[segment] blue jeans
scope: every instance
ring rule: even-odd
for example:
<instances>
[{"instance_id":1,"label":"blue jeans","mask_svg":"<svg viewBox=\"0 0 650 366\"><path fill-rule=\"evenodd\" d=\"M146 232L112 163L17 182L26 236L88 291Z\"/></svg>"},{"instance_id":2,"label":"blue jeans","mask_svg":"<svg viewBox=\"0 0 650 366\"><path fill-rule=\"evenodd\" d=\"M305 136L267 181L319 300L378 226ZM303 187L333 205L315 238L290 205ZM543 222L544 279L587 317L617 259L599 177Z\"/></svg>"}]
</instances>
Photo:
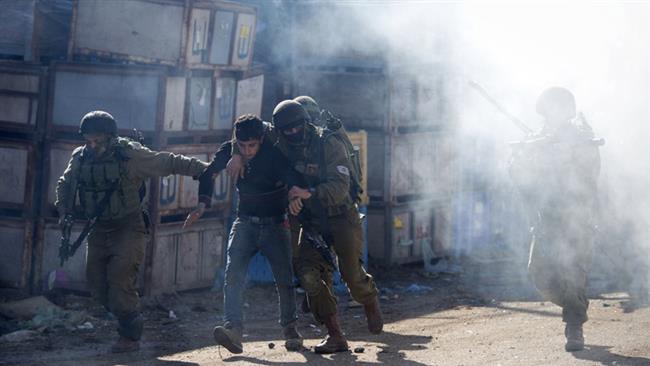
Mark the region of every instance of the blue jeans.
<instances>
[{"instance_id":1,"label":"blue jeans","mask_svg":"<svg viewBox=\"0 0 650 366\"><path fill-rule=\"evenodd\" d=\"M245 287L245 280L250 260L258 251L268 259L274 276L280 304L280 324L284 327L297 320L295 290L293 284L293 275L290 236L289 229L282 223L267 222L263 223L255 223L245 218L238 217L235 221L230 232L227 250L227 261L225 273L224 292L225 314L224 319L227 327L242 327L243 292Z\"/></svg>"}]
</instances>

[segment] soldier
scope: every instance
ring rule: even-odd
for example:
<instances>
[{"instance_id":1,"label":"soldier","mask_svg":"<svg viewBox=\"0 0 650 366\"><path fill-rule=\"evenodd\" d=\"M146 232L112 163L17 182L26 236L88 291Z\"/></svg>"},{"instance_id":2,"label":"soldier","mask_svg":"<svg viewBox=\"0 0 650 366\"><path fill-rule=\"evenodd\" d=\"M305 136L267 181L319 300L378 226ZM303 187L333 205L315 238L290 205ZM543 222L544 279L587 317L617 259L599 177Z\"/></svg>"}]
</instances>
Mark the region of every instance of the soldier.
<instances>
[{"instance_id":1,"label":"soldier","mask_svg":"<svg viewBox=\"0 0 650 366\"><path fill-rule=\"evenodd\" d=\"M562 318L565 323L566 351L576 351L584 348L582 324L587 321L588 300L586 290L587 278L591 262L594 234L597 193L597 183L600 167L599 149L593 139L593 131L584 119L576 119L576 109L574 97L566 88L553 87L544 91L537 101L536 112L544 117L544 125L541 132L515 147L510 172L530 210L533 234L530 252L529 273L536 287L545 298L562 308Z\"/></svg>"},{"instance_id":2,"label":"soldier","mask_svg":"<svg viewBox=\"0 0 650 366\"><path fill-rule=\"evenodd\" d=\"M210 206L214 183L213 176L223 170L231 156L232 145L236 144L245 161L246 175L237 181L239 197L236 219L231 229L227 251L227 259L224 288L225 320L224 325L215 327L213 333L215 340L233 353L242 353L242 313L244 282L250 259L259 251L269 260L275 279L280 301L280 322L285 340L285 347L292 352L302 349L302 338L296 327L297 318L295 293L292 282L293 273L291 261L291 250L287 225L287 182L299 185L300 177L297 173L293 174L286 158L274 145L273 141L264 139L264 123L256 116L247 113L236 120L234 127L235 142L229 141L221 145L210 165L200 177L199 196L199 207L188 215L185 226L189 226L202 215L206 207Z\"/></svg>"},{"instance_id":3,"label":"soldier","mask_svg":"<svg viewBox=\"0 0 650 366\"><path fill-rule=\"evenodd\" d=\"M82 119L79 131L85 140L85 145L75 149L65 171L58 181L56 190L57 198L56 204L60 217L69 219L72 215L77 194L87 219L97 218L89 234L86 275L93 297L118 318L119 339L111 348L114 353L138 351L143 325L143 321L139 308L139 299L136 287L137 277L144 255L147 232L142 212L140 190L145 178L175 174L198 177L208 165L199 160L167 152L154 152L134 141L117 136L116 120L109 113L102 111L88 112Z\"/></svg>"},{"instance_id":4,"label":"soldier","mask_svg":"<svg viewBox=\"0 0 650 366\"><path fill-rule=\"evenodd\" d=\"M311 310L316 320L326 325L329 335L314 348L317 353L331 353L345 351L349 348L338 321L336 302L332 287L332 265L306 235L306 228L312 229L322 237L338 256L338 264L343 279L349 287L353 299L364 305L370 332L377 334L381 332L383 325L377 294L377 289L373 279L361 266L362 244L361 220L356 203L356 195L351 193L352 180L350 175L351 163L346 146L340 139L332 134L325 134L323 130L310 123L310 116L297 101L285 100L277 105L273 113L273 126L279 136L279 146L285 151L292 166L302 174L307 184L307 188L292 187L289 192L291 214L297 215L304 209L310 215L303 217L299 249L299 272L301 284L307 292Z\"/></svg>"}]
</instances>

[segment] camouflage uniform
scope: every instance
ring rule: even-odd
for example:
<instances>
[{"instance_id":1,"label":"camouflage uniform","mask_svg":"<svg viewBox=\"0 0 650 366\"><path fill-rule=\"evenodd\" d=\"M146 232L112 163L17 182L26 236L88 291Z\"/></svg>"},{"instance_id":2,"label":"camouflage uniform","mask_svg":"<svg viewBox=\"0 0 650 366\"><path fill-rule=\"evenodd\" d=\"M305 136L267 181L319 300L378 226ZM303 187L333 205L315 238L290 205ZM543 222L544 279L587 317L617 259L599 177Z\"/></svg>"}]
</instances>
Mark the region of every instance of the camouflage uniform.
<instances>
[{"instance_id":1,"label":"camouflage uniform","mask_svg":"<svg viewBox=\"0 0 650 366\"><path fill-rule=\"evenodd\" d=\"M102 199L105 193L115 187L106 207L88 236L87 279L94 298L103 305L118 318L120 336L133 340L139 340L142 327L142 322L139 312L139 301L136 285L139 269L144 257L147 230L143 218L139 190L146 178L176 174L198 177L208 165L199 160L167 152L154 152L134 141L118 137L112 137L105 153L95 157L86 152L85 147L79 147L74 151L67 167L57 184L57 198L56 205L61 215L72 213L77 191L83 209L88 217L92 216L96 206Z\"/></svg>"},{"instance_id":2,"label":"camouflage uniform","mask_svg":"<svg viewBox=\"0 0 650 366\"><path fill-rule=\"evenodd\" d=\"M341 276L349 288L353 298L360 303L365 304L374 300L377 295L377 289L373 279L361 266L361 260L363 247L362 226L358 210L349 194L350 164L342 143L335 138L329 138L322 142L318 141L320 130L311 125L307 125L307 141L304 147L297 148L290 146L285 147L290 161L295 170L303 174L308 184L313 190L312 198L305 201L305 210L313 214L325 209L327 216L327 228L321 228L322 223L317 214L311 216L309 225L318 229L337 254ZM304 238L300 236L298 271L302 284L308 295L312 311L316 319L321 322L326 317L336 313L336 298L333 294L332 279L332 268L312 245L305 243ZM325 167L321 160L319 144L322 144ZM325 170L325 181L321 181L321 169Z\"/></svg>"},{"instance_id":3,"label":"camouflage uniform","mask_svg":"<svg viewBox=\"0 0 650 366\"><path fill-rule=\"evenodd\" d=\"M589 303L586 291L587 277L591 263L594 235L598 177L600 168L599 149L591 141L593 133L588 125L571 122L567 122L554 130L547 126L539 134L515 149L510 169L511 174L530 210L533 231L529 262L529 273L536 287L545 298L562 308L562 317L568 328L579 329L579 338L582 343L582 324L587 321L587 310ZM569 348L575 347L567 343L567 350L578 350Z\"/></svg>"},{"instance_id":4,"label":"camouflage uniform","mask_svg":"<svg viewBox=\"0 0 650 366\"><path fill-rule=\"evenodd\" d=\"M361 221L353 192L356 188L352 184L352 162L345 142L332 134L324 134L324 130L311 124L309 115L298 101L287 100L278 104L273 113L273 129L268 128L268 135L277 135L278 146L287 156L292 167L304 176L309 192L309 198L302 199L301 230L299 241L297 270L301 284L307 294L311 311L318 322L326 324L328 335L314 350L319 353L329 353L345 351L349 348L338 323L336 300L333 290L333 268L325 254L316 248L306 231L320 235L336 254L342 278L349 288L353 299L364 305L369 329L372 333L381 333L383 324L377 296L378 292L374 280L363 268L361 259L363 242Z\"/></svg>"}]
</instances>

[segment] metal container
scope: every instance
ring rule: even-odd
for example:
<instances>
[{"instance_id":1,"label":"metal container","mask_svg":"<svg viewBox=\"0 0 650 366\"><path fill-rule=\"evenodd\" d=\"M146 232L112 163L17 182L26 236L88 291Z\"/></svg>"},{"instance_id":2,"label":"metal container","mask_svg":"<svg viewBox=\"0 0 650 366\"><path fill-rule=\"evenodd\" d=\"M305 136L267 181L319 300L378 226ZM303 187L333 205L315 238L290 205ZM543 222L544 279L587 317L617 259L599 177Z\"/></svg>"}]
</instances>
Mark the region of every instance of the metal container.
<instances>
[{"instance_id":1,"label":"metal container","mask_svg":"<svg viewBox=\"0 0 650 366\"><path fill-rule=\"evenodd\" d=\"M163 69L157 68L88 65L74 64L55 64L51 70L50 86L51 90L48 120L50 129L67 130L71 132L76 132L81 118L87 112L98 109L107 111L115 117L120 130L125 133L130 133L133 128L145 131L155 131L160 130L158 123L161 119L163 104L159 102L160 92L165 85Z\"/></svg>"},{"instance_id":2,"label":"metal container","mask_svg":"<svg viewBox=\"0 0 650 366\"><path fill-rule=\"evenodd\" d=\"M213 130L230 131L235 115L234 108L237 83L235 77L225 73L202 72L198 70L191 70L188 77L174 76L166 77L166 85L164 119L164 132L173 133L181 131L189 131L193 133L209 132Z\"/></svg>"},{"instance_id":3,"label":"metal container","mask_svg":"<svg viewBox=\"0 0 650 366\"><path fill-rule=\"evenodd\" d=\"M215 68L246 69L250 65L252 58L256 21L256 10L252 7L221 1L147 0L134 0L115 3L98 0L75 0L73 22L68 57L89 57L123 61L186 67L191 68Z\"/></svg>"},{"instance_id":4,"label":"metal container","mask_svg":"<svg viewBox=\"0 0 650 366\"><path fill-rule=\"evenodd\" d=\"M36 61L40 58L64 58L66 54L70 21L72 14L72 0L49 0L45 1L33 0L0 0L0 23L4 29L0 36L0 55L10 58L19 58L26 61Z\"/></svg>"},{"instance_id":5,"label":"metal container","mask_svg":"<svg viewBox=\"0 0 650 366\"><path fill-rule=\"evenodd\" d=\"M386 205L372 206L368 208L368 232L369 254L372 259L384 264L398 264L422 261L426 258L432 258L447 255L449 250L452 246L451 207L447 201L420 201L404 205Z\"/></svg>"},{"instance_id":6,"label":"metal container","mask_svg":"<svg viewBox=\"0 0 650 366\"><path fill-rule=\"evenodd\" d=\"M162 225L158 227L155 238L152 262L152 274L151 293L154 294L171 292L211 286L217 270L224 265L223 255L226 235L222 220L204 220L196 223L188 229L182 230L182 223Z\"/></svg>"},{"instance_id":7,"label":"metal container","mask_svg":"<svg viewBox=\"0 0 650 366\"><path fill-rule=\"evenodd\" d=\"M235 109L235 117L245 114L254 114L261 117L264 83L264 75L258 75L237 81L237 89Z\"/></svg>"},{"instance_id":8,"label":"metal container","mask_svg":"<svg viewBox=\"0 0 650 366\"><path fill-rule=\"evenodd\" d=\"M159 214L165 216L183 214L196 207L198 203L198 190L199 182L191 177L173 175L160 178L160 193L158 206ZM230 188L229 181L226 174L219 174L215 179L215 183L212 204L214 210L221 211L226 215L229 199L229 192ZM170 147L170 151L199 159L203 161L209 162L217 148L215 145L188 145L180 146Z\"/></svg>"},{"instance_id":9,"label":"metal container","mask_svg":"<svg viewBox=\"0 0 650 366\"><path fill-rule=\"evenodd\" d=\"M368 194L373 201L380 202L390 202L399 203L419 199L435 197L449 197L453 192L457 179L457 168L454 144L454 137L446 134L429 132L425 133L398 135L385 135L381 133L368 133L368 155L374 157L368 161Z\"/></svg>"},{"instance_id":10,"label":"metal container","mask_svg":"<svg viewBox=\"0 0 650 366\"><path fill-rule=\"evenodd\" d=\"M447 107L451 80L444 72L446 68L438 63L430 65L410 65L392 66L388 72L390 76L390 129L405 132L424 130L438 130L448 128L451 121L451 116Z\"/></svg>"},{"instance_id":11,"label":"metal container","mask_svg":"<svg viewBox=\"0 0 650 366\"><path fill-rule=\"evenodd\" d=\"M0 287L25 288L29 286L29 278L31 266L32 247L33 239L33 224L31 221L19 219L0 219L0 238L2 238L2 256L0 256Z\"/></svg>"},{"instance_id":12,"label":"metal container","mask_svg":"<svg viewBox=\"0 0 650 366\"><path fill-rule=\"evenodd\" d=\"M43 82L45 75L45 69L41 67L27 65L15 63L0 64L0 129L6 130L29 131L35 131L39 124L42 106L45 104L45 86Z\"/></svg>"},{"instance_id":13,"label":"metal container","mask_svg":"<svg viewBox=\"0 0 650 366\"><path fill-rule=\"evenodd\" d=\"M186 10L184 1L163 0L151 1L140 0L111 2L100 0L76 0L74 4L73 20L69 48L69 58L74 54L89 55L113 59L170 65L178 65L184 48Z\"/></svg>"},{"instance_id":14,"label":"metal container","mask_svg":"<svg viewBox=\"0 0 650 366\"><path fill-rule=\"evenodd\" d=\"M0 209L2 209L4 215L29 218L33 216L33 193L35 181L35 173L34 168L36 164L35 157L35 147L33 144L24 142L4 140L0 142Z\"/></svg>"},{"instance_id":15,"label":"metal container","mask_svg":"<svg viewBox=\"0 0 650 366\"><path fill-rule=\"evenodd\" d=\"M370 72L342 72L307 69L299 69L294 76L294 95L308 95L314 98L321 108L327 109L336 115L340 116L347 129L384 130L387 123L387 103L388 99L387 80L381 69Z\"/></svg>"}]
</instances>

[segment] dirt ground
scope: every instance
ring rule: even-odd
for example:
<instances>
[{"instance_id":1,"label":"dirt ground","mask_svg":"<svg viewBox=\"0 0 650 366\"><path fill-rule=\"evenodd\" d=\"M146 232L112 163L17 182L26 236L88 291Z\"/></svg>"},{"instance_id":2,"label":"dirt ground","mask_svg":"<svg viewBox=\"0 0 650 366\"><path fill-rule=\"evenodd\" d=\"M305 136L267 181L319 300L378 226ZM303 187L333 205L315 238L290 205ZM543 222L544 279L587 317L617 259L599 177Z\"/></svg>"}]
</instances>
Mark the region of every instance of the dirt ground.
<instances>
[{"instance_id":1,"label":"dirt ground","mask_svg":"<svg viewBox=\"0 0 650 366\"><path fill-rule=\"evenodd\" d=\"M325 334L325 329L315 325L308 314L300 314L299 329L305 338L305 351L288 353L284 348L277 319L277 302L273 287L254 287L247 290L245 309L246 326L243 355L232 355L225 349L214 345L210 330L218 323L222 307L221 293L206 290L144 300L146 324L141 351L133 354L112 355L108 351L115 338L115 322L100 308L85 297L68 294L49 296L50 300L67 310L84 310L93 329L67 328L63 326L49 327L28 341L0 343L0 365L91 365L165 365L172 366L207 365L331 365L365 364L404 365L608 365L636 366L650 365L650 308L626 309L627 294L611 293L593 298L589 310L590 321L585 326L586 350L569 354L563 350L564 339L559 307L540 300L527 283L483 283L468 275L446 275L428 276L413 268L402 268L385 272L377 277L382 293L382 306L386 323L383 334L373 336L367 331L362 308L348 306L347 299L340 300L342 323L351 347L350 352L331 355L317 355L310 351Z\"/></svg>"}]
</instances>

